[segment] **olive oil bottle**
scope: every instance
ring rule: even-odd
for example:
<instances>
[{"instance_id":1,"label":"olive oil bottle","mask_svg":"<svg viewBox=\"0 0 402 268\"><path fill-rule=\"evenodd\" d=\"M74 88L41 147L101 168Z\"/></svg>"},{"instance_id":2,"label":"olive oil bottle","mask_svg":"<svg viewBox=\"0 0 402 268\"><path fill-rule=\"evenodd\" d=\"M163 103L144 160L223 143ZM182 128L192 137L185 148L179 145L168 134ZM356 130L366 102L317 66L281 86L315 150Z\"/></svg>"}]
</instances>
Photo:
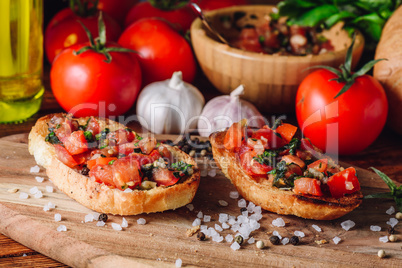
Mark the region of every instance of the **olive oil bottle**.
<instances>
[{"instance_id":1,"label":"olive oil bottle","mask_svg":"<svg viewBox=\"0 0 402 268\"><path fill-rule=\"evenodd\" d=\"M0 123L22 122L37 112L40 107L44 91L42 78L43 74L43 0L0 0Z\"/></svg>"}]
</instances>

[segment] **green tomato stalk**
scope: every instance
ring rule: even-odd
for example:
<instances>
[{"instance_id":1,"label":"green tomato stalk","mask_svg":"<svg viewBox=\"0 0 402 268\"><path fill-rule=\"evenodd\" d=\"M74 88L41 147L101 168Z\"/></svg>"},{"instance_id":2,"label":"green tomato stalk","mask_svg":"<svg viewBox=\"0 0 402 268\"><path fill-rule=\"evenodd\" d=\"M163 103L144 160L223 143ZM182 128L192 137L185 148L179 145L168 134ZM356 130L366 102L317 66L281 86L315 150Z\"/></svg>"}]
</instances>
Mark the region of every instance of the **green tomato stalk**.
<instances>
[{"instance_id":1,"label":"green tomato stalk","mask_svg":"<svg viewBox=\"0 0 402 268\"><path fill-rule=\"evenodd\" d=\"M190 2L187 0L148 0L148 2L154 7L163 10L168 11L178 9L188 4Z\"/></svg>"}]
</instances>

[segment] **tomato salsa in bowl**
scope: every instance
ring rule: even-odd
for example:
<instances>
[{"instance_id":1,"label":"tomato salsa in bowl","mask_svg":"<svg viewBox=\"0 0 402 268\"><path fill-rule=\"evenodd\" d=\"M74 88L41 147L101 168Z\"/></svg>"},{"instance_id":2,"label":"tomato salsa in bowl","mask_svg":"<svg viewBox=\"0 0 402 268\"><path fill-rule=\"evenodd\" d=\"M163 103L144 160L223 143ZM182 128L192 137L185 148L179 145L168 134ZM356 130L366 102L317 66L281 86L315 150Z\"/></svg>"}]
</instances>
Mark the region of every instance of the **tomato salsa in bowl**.
<instances>
[{"instance_id":1,"label":"tomato salsa in bowl","mask_svg":"<svg viewBox=\"0 0 402 268\"><path fill-rule=\"evenodd\" d=\"M251 5L247 6L236 6L207 12L205 16L214 29L230 42L230 46L219 42L206 28L200 19L196 19L191 26L191 39L197 59L205 75L217 89L227 95L240 84L245 85L245 93L242 97L256 105L261 112L268 113L289 113L294 111L296 91L301 81L313 70L306 69L315 65L325 65L337 68L344 61L347 50L353 40L346 31L342 29L342 25L336 25L329 30L323 31L317 34L311 35L312 29L308 29L293 27L285 30L290 33L288 37L278 33L279 39L270 38L270 35L276 31L274 28L280 28L284 26L281 19L272 23L270 15L276 7L267 5ZM353 51L353 66L357 65L364 48L364 37L358 32ZM292 39L295 39L286 46L282 46L281 42ZM307 46L295 46L307 41ZM260 45L272 43L270 47ZM245 47L250 47L253 49L241 49ZM265 28L273 28L265 31Z\"/></svg>"}]
</instances>

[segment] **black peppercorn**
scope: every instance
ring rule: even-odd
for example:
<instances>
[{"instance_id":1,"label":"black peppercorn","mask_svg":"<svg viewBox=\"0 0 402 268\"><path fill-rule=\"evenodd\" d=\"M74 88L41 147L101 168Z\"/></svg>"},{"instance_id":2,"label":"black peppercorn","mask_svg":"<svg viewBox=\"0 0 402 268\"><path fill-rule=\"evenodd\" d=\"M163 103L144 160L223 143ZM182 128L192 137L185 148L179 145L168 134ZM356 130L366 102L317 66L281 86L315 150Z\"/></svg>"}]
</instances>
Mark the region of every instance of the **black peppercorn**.
<instances>
[{"instance_id":1,"label":"black peppercorn","mask_svg":"<svg viewBox=\"0 0 402 268\"><path fill-rule=\"evenodd\" d=\"M236 241L234 242L237 242L240 246L243 242L243 237L239 235L237 236L236 236L234 240Z\"/></svg>"},{"instance_id":2,"label":"black peppercorn","mask_svg":"<svg viewBox=\"0 0 402 268\"><path fill-rule=\"evenodd\" d=\"M242 213L248 210L246 209L248 208L243 207L241 208L240 209L241 214Z\"/></svg>"},{"instance_id":3,"label":"black peppercorn","mask_svg":"<svg viewBox=\"0 0 402 268\"><path fill-rule=\"evenodd\" d=\"M277 236L271 236L269 239L272 244L275 245L279 245L280 241L280 238Z\"/></svg>"},{"instance_id":4,"label":"black peppercorn","mask_svg":"<svg viewBox=\"0 0 402 268\"><path fill-rule=\"evenodd\" d=\"M293 236L291 237L289 242L293 245L298 245L299 243L299 237L295 236Z\"/></svg>"},{"instance_id":5,"label":"black peppercorn","mask_svg":"<svg viewBox=\"0 0 402 268\"><path fill-rule=\"evenodd\" d=\"M394 234L395 232L394 227L390 226L388 228L388 234Z\"/></svg>"},{"instance_id":6,"label":"black peppercorn","mask_svg":"<svg viewBox=\"0 0 402 268\"><path fill-rule=\"evenodd\" d=\"M201 241L204 241L205 239L205 234L202 232L198 232L197 235L197 239Z\"/></svg>"},{"instance_id":7,"label":"black peppercorn","mask_svg":"<svg viewBox=\"0 0 402 268\"><path fill-rule=\"evenodd\" d=\"M84 166L83 167L81 171L81 174L85 176L87 176L88 175L90 170L89 169L86 165Z\"/></svg>"},{"instance_id":8,"label":"black peppercorn","mask_svg":"<svg viewBox=\"0 0 402 268\"><path fill-rule=\"evenodd\" d=\"M101 221L105 222L109 219L108 218L107 214L106 214L102 213L104 214L100 214L98 218L99 221Z\"/></svg>"}]
</instances>

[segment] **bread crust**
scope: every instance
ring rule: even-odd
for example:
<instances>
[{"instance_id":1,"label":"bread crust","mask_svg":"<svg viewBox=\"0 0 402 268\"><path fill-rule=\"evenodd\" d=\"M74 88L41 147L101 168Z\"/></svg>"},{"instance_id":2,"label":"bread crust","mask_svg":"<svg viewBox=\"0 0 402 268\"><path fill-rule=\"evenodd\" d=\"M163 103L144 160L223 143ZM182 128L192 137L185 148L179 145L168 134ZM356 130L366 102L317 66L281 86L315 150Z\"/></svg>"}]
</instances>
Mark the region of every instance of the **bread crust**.
<instances>
[{"instance_id":1,"label":"bread crust","mask_svg":"<svg viewBox=\"0 0 402 268\"><path fill-rule=\"evenodd\" d=\"M224 148L223 143L226 131L211 133L210 140L214 158L220 168L224 174L232 183L240 194L247 200L252 202L266 210L280 214L287 215L293 215L307 219L324 220L330 220L338 218L348 213L360 205L363 197L361 192L359 191L339 199L331 197L318 197L310 195L297 195L292 191L282 190L274 186L266 180L257 180L248 175L242 167L235 154Z\"/></svg>"},{"instance_id":2,"label":"bread crust","mask_svg":"<svg viewBox=\"0 0 402 268\"><path fill-rule=\"evenodd\" d=\"M48 123L51 118L58 114L50 114L39 119L29 134L29 143L28 145L30 154L34 156L37 163L45 168L48 176L57 187L63 192L83 205L98 212L122 215L134 215L144 213L160 212L181 207L191 202L197 190L200 180L200 172L194 160L179 149L165 145L168 149L179 161L183 161L194 166L194 171L193 175L183 182L169 187L161 186L156 187L150 190L134 190L131 192L125 192L94 181L90 178L81 174L65 165L57 159L54 146L45 141L45 138L48 133ZM96 118L100 124L102 130L107 127L112 131L123 128L125 128L125 126L111 120ZM79 124L84 124L89 118L78 118Z\"/></svg>"}]
</instances>

